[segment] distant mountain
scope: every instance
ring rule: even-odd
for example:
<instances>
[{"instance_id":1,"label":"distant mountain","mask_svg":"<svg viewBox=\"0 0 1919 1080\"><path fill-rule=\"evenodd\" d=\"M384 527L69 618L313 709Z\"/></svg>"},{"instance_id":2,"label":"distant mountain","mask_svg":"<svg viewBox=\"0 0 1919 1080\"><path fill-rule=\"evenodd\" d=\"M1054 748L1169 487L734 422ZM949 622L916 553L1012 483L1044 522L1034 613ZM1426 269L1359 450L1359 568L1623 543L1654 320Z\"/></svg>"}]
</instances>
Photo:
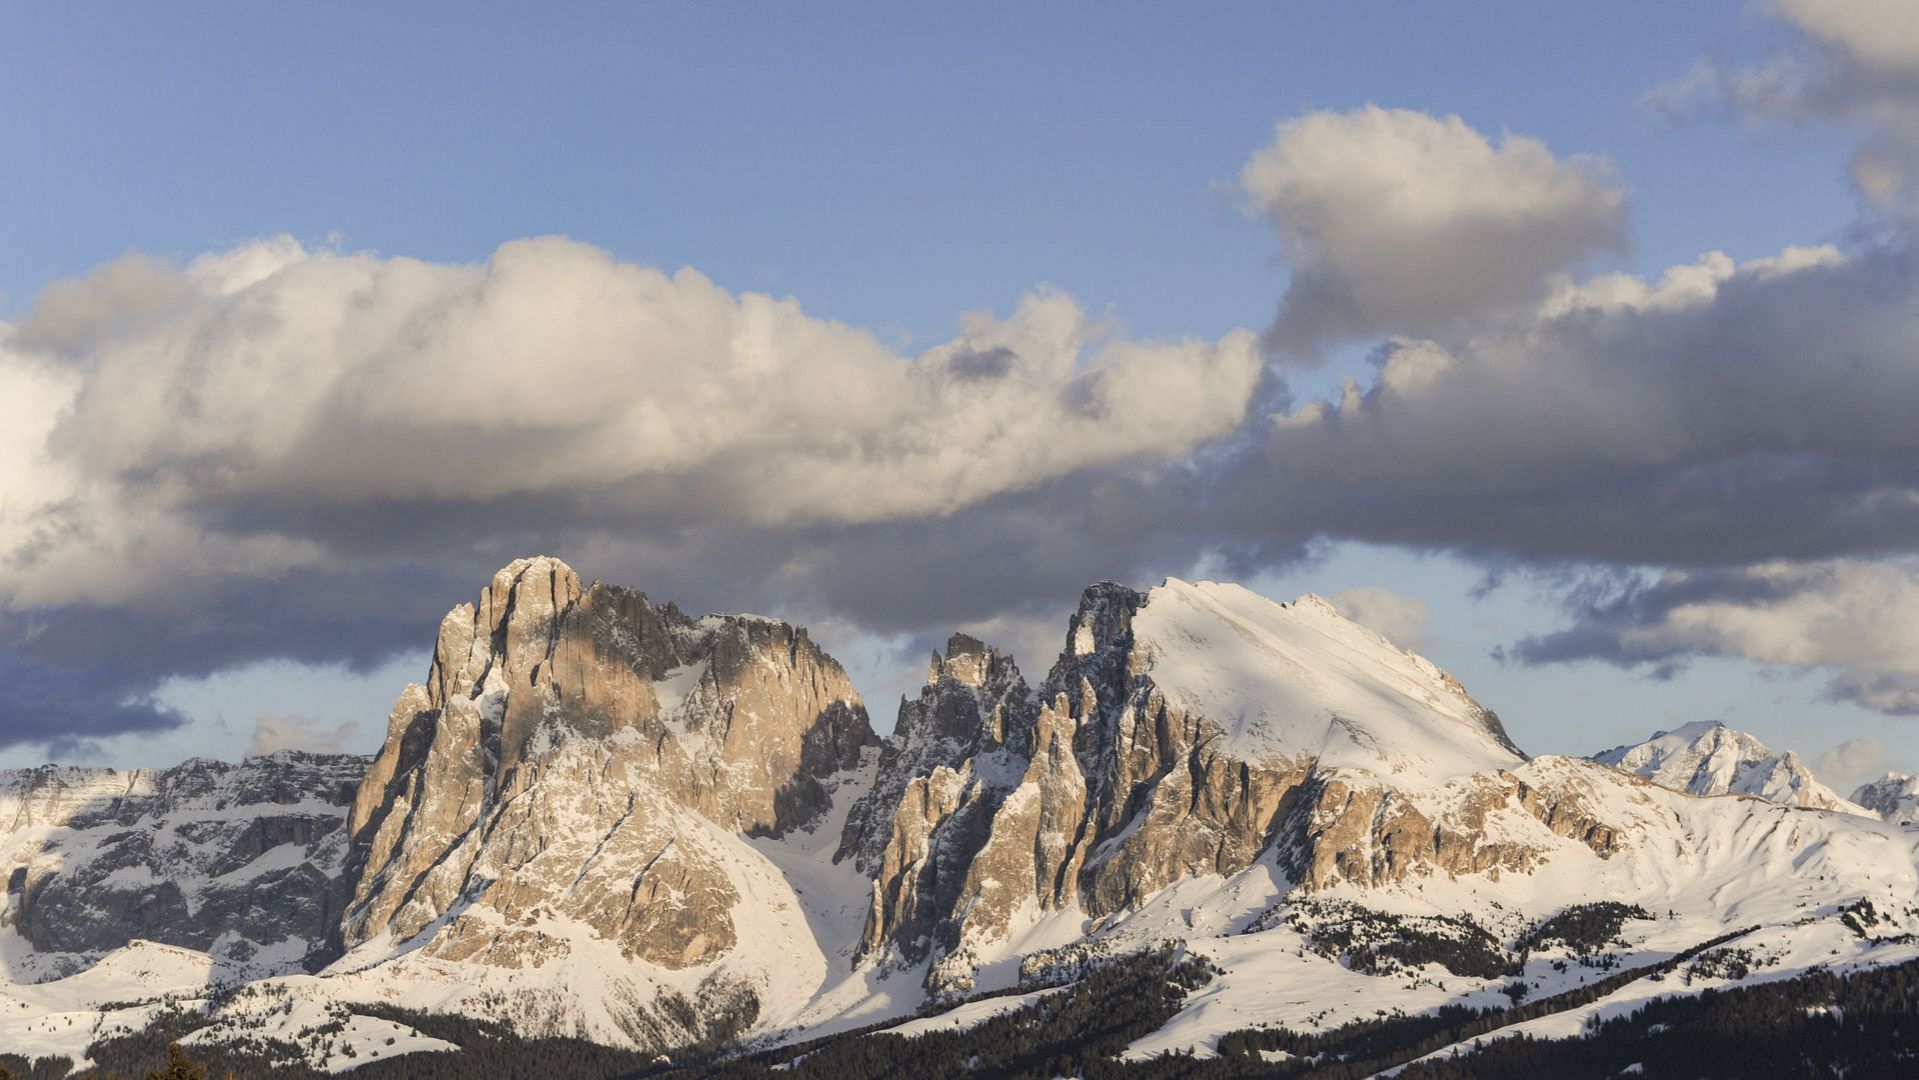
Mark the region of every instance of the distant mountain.
<instances>
[{"instance_id":1,"label":"distant mountain","mask_svg":"<svg viewBox=\"0 0 1919 1080\"><path fill-rule=\"evenodd\" d=\"M1896 773L1889 773L1880 779L1862 785L1853 792L1852 801L1890 821L1902 824L1919 823L1919 776Z\"/></svg>"},{"instance_id":2,"label":"distant mountain","mask_svg":"<svg viewBox=\"0 0 1919 1080\"><path fill-rule=\"evenodd\" d=\"M1030 683L1010 654L955 634L882 741L844 670L799 627L752 615L691 615L618 585L585 584L557 558L516 560L441 623L426 681L401 691L376 758L281 754L233 765L196 761L159 773L47 768L0 775L0 1066L49 1055L146 1072L144 1050L175 1040L232 1066L459 1076L507 1054L546 1075L609 1075L676 1059L697 1073L718 1056L890 1028L903 1036L989 1024L995 1062L1044 1029L1053 1055L1092 1017L1124 1026L1100 1054L1318 1052L1275 1027L1383 1046L1364 1026L1385 1015L1556 1002L1533 1018L1555 1032L1644 996L1919 958L1919 832L1881 821L1822 787L1797 758L1718 725L1694 725L1591 759L1527 755L1454 678L1310 596L1279 604L1234 584L1172 580L1143 591L1109 582L1087 588L1043 679ZM1919 805L1910 777L1870 797L1873 807ZM817 1061L893 1060L852 1046Z\"/></svg>"},{"instance_id":3,"label":"distant mountain","mask_svg":"<svg viewBox=\"0 0 1919 1080\"><path fill-rule=\"evenodd\" d=\"M199 951L228 978L299 971L324 947L341 914L340 878L347 852L346 816L368 765L365 757L283 751L233 764L196 758L166 770L44 767L0 772L0 865L7 867L7 901L0 923L30 948L14 969L35 979L88 968L99 955L143 940Z\"/></svg>"},{"instance_id":4,"label":"distant mountain","mask_svg":"<svg viewBox=\"0 0 1919 1080\"><path fill-rule=\"evenodd\" d=\"M1854 801L1847 800L1819 781L1810 769L1792 750L1776 754L1756 738L1717 722L1693 722L1670 732L1660 731L1644 742L1616 747L1593 755L1593 759L1675 789L1702 796L1734 794L1750 795L1784 804L1862 814L1871 812Z\"/></svg>"}]
</instances>

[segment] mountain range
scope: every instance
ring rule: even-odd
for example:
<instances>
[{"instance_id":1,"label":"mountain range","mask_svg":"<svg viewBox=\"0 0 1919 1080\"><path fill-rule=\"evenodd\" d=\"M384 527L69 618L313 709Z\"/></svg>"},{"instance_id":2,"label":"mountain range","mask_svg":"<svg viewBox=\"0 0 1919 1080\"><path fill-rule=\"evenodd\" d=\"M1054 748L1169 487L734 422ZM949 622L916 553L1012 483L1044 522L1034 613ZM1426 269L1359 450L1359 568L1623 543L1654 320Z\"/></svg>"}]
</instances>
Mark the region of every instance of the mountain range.
<instances>
[{"instance_id":1,"label":"mountain range","mask_svg":"<svg viewBox=\"0 0 1919 1080\"><path fill-rule=\"evenodd\" d=\"M518 559L442 622L425 680L402 690L373 758L287 751L232 764L195 760L161 772L48 767L0 774L0 1050L17 1058L99 1063L120 1041L163 1028L189 1052L229 1052L321 1071L457 1055L461 1036L434 1018L457 1017L520 1040L580 1040L666 1067L831 1040L971 1029L1161 949L1197 966L1194 986L1114 1056L1214 1058L1271 1032L1313 1033L1372 1019L1574 998L1602 973L1687 960L1682 982L1653 975L1510 1026L1533 1035L1578 1034L1586 1020L1665 995L1919 960L1919 783L1893 776L1840 798L1799 760L1722 725L1692 724L1587 758L1528 754L1452 676L1310 596L1281 605L1236 585L1171 579L1145 592L1107 582L1086 589L1049 667L1032 679L993 645L955 633L882 739L845 671L800 628L756 615L690 615L629 588L582 581L559 559Z\"/></svg>"}]
</instances>

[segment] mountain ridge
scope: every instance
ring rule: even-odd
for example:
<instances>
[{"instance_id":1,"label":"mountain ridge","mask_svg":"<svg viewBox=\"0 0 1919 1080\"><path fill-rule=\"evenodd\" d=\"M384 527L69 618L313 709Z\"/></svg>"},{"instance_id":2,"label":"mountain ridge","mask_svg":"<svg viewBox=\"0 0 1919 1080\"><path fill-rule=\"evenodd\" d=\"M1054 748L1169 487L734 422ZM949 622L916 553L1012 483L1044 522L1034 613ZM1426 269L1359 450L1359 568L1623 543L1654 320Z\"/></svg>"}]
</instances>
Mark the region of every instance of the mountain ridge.
<instances>
[{"instance_id":1,"label":"mountain ridge","mask_svg":"<svg viewBox=\"0 0 1919 1080\"><path fill-rule=\"evenodd\" d=\"M1593 759L1697 796L1744 794L1788 804L1862 814L1870 811L1823 784L1797 754L1789 750L1776 754L1757 738L1716 721L1695 721L1669 732L1660 730L1641 743L1621 745L1593 755Z\"/></svg>"},{"instance_id":2,"label":"mountain ridge","mask_svg":"<svg viewBox=\"0 0 1919 1080\"><path fill-rule=\"evenodd\" d=\"M1752 923L1769 967L1888 962L1919 954L1919 838L1875 818L1760 800L1702 797L1594 760L1521 753L1501 722L1442 669L1347 620L1316 595L1280 605L1236 585L1172 579L1145 591L1106 581L1087 588L1065 628L1060 653L1037 686L991 643L955 633L886 740L876 738L845 671L800 628L763 616L690 616L625 587L584 583L558 558L516 559L442 622L426 679L398 695L382 751L371 759L284 755L235 766L191 762L170 802L126 798L153 778L44 769L37 803L0 782L0 867L19 882L0 909L1 1037L70 1056L164 1001L198 1016L204 1044L278 1038L327 1069L387 1044L427 1053L446 1046L379 1011L390 1005L490 1019L524 1035L569 1037L670 1056L823 1036L986 992L1055 985L1169 940L1220 969L1210 986L1127 1052L1211 1051L1219 1033L1271 1022L1310 1030L1393 1009L1496 1000L1511 977L1545 992L1577 985L1579 953L1531 944L1551 919L1573 919L1596 893L1671 917L1612 930L1607 948L1663 956ZM251 925L224 906L154 906L158 877L184 866L213 883L193 894L296 899L300 932L267 941L205 934L206 920ZM1465 935L1506 958L1461 970L1380 956L1444 956L1418 934ZM45 915L64 894L96 905L106 938L62 943ZM1691 773L1750 779L1757 756L1731 732L1698 752ZM205 796L211 774L252 776L244 802ZM1275 979L1310 988L1311 1009L1269 993ZM221 852L172 845L183 834L215 838ZM60 802L58 784L101 791Z\"/></svg>"},{"instance_id":3,"label":"mountain ridge","mask_svg":"<svg viewBox=\"0 0 1919 1080\"><path fill-rule=\"evenodd\" d=\"M1886 820L1904 824L1919 823L1919 776L1900 773L1888 773L1879 779L1859 786L1851 795L1852 801L1878 814Z\"/></svg>"}]
</instances>

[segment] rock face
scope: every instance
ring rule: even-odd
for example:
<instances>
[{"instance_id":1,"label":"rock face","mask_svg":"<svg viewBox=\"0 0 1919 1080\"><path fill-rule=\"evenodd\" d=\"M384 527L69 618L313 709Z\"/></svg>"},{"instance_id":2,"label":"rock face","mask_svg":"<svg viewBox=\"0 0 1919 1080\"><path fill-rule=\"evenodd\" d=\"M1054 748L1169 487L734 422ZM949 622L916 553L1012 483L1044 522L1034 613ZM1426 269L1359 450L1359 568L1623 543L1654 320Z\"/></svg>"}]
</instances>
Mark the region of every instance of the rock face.
<instances>
[{"instance_id":1,"label":"rock face","mask_svg":"<svg viewBox=\"0 0 1919 1080\"><path fill-rule=\"evenodd\" d=\"M1896 773L1889 773L1882 778L1862 785L1853 792L1851 798L1853 802L1890 822L1901 824L1919 823L1919 776Z\"/></svg>"},{"instance_id":2,"label":"rock face","mask_svg":"<svg viewBox=\"0 0 1919 1080\"><path fill-rule=\"evenodd\" d=\"M1617 747L1595 754L1592 759L1690 794L1706 796L1733 794L1750 795L1788 805L1862 813L1859 803L1845 799L1816 779L1810 768L1792 751L1776 754L1756 738L1717 722L1693 722L1670 732L1657 732L1645 742Z\"/></svg>"},{"instance_id":3,"label":"rock face","mask_svg":"<svg viewBox=\"0 0 1919 1080\"><path fill-rule=\"evenodd\" d=\"M850 812L838 857L854 859L859 870L873 880L873 901L862 937L860 958L870 957L893 945L906 960L920 960L931 950L951 951L962 929L952 916L959 910L996 814L1029 767L1041 708L1012 659L968 636L956 633L948 642L946 657L933 654L927 684L916 701L902 701L895 734L883 747L875 783Z\"/></svg>"},{"instance_id":4,"label":"rock face","mask_svg":"<svg viewBox=\"0 0 1919 1080\"><path fill-rule=\"evenodd\" d=\"M475 604L454 608L442 624L427 682L407 688L391 713L387 740L352 805L348 900L339 946L410 943L429 956L521 969L567 955L579 935L615 944L626 958L671 971L708 965L734 948L741 889L730 865L739 835L779 835L815 824L827 805L826 779L853 766L873 739L863 706L841 668L794 626L748 615L692 618L629 589L581 581L558 559L519 559L499 573Z\"/></svg>"},{"instance_id":5,"label":"rock face","mask_svg":"<svg viewBox=\"0 0 1919 1080\"><path fill-rule=\"evenodd\" d=\"M443 621L426 681L401 693L376 759L283 753L232 765L196 760L162 773L50 768L0 773L0 868L9 876L0 922L33 947L0 956L14 989L47 977L46 992L0 1009L0 1039L68 1031L75 1001L121 1001L124 986L197 995L213 978L318 970L215 1003L248 1039L268 1012L284 1038L301 1039L352 1005L393 1003L502 1022L527 1035L566 1035L666 1052L842 1028L918 1007L924 998L887 977L910 970L935 997L1019 977L1070 978L1113 956L1178 938L1222 961L1203 1008L1239 1028L1273 1005L1272 985L1340 958L1301 950L1284 913L1375 891L1395 908L1446 905L1416 927L1467 927L1496 946L1602 896L1666 911L1650 947L1659 957L1741 925L1789 933L1883 895L1883 940L1915 930L1907 901L1919 886L1919 832L1805 806L1848 808L1797 761L1718 726L1696 725L1591 759L1525 756L1453 678L1310 596L1279 605L1237 586L1172 580L1145 593L1106 582L1086 590L1043 683L1030 684L1011 657L964 633L952 636L882 746L842 668L792 625L753 616L690 616L629 589L582 582L557 559L517 560ZM1859 789L1857 799L1894 821L1919 821L1919 778L1896 776ZM1832 937L1800 952L1826 963ZM1349 1019L1377 1013L1372 988ZM71 1031L75 1055L101 1032Z\"/></svg>"},{"instance_id":6,"label":"rock face","mask_svg":"<svg viewBox=\"0 0 1919 1080\"><path fill-rule=\"evenodd\" d=\"M204 951L247 972L297 970L326 941L339 916L333 885L347 854L345 818L368 762L362 757L284 751L234 764L195 759L163 771L48 767L0 772L0 867L6 875L7 891L1 918L39 951L96 955L142 939Z\"/></svg>"},{"instance_id":7,"label":"rock face","mask_svg":"<svg viewBox=\"0 0 1919 1080\"><path fill-rule=\"evenodd\" d=\"M1344 879L1377 884L1420 869L1465 872L1525 867L1536 853L1523 843L1485 840L1486 815L1512 807L1598 848L1611 842L1605 826L1574 812L1575 794L1540 791L1509 772L1525 761L1493 717L1438 668L1348 621L1316 596L1281 606L1237 586L1171 581L1144 594L1108 582L1088 589L1068 628L1066 646L1037 696L1029 695L1009 660L969 639L955 638L917 701L905 703L873 792L850 822L842 852L875 879L863 955L885 954L907 963L933 956L927 983L938 993L970 987L977 953L1026 921L1071 908L1093 918L1125 910L1184 876L1236 874L1275 849L1298 880L1315 888Z\"/></svg>"}]
</instances>

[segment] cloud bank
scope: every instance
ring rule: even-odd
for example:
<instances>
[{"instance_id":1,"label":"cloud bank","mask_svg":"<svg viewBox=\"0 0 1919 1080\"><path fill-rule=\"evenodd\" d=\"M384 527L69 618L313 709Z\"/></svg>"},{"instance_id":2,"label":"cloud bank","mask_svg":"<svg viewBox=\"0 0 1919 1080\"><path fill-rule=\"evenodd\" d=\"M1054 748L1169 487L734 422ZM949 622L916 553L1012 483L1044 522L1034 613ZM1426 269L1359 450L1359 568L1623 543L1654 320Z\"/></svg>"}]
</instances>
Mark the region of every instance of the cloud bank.
<instances>
[{"instance_id":1,"label":"cloud bank","mask_svg":"<svg viewBox=\"0 0 1919 1080\"><path fill-rule=\"evenodd\" d=\"M1165 555L1155 538L1178 528L1177 518L1139 517L1176 490L1155 477L1241 429L1263 372L1255 335L1244 330L1215 341L1133 341L1062 294L1038 289L1005 318L969 315L954 340L909 357L888 350L869 332L807 315L794 300L725 291L691 269L668 275L561 237L509 242L478 266L314 249L280 237L174 264L133 255L46 290L27 319L0 335L0 648L17 666L45 665L55 683L106 655L118 663L102 722L114 730L173 721L138 705L157 679L275 655L367 665L431 627L433 617L515 553L559 549L605 577L739 608L785 602L816 616L848 615L879 631L939 618L986 618L1082 583L1089 567L1127 576ZM0 741L41 741L62 722L7 724Z\"/></svg>"},{"instance_id":2,"label":"cloud bank","mask_svg":"<svg viewBox=\"0 0 1919 1080\"><path fill-rule=\"evenodd\" d=\"M483 502L533 496L573 496L650 521L855 524L943 514L1092 467L1166 460L1232 431L1244 416L1260 367L1250 333L1214 342L1141 343L1122 339L1061 294L1034 293L1007 319L971 316L958 339L909 359L892 354L868 332L806 315L795 301L729 293L690 269L670 276L558 237L508 243L477 267L307 250L285 239L203 257L174 273L135 257L49 291L0 363L6 394L55 424L17 437L45 439L24 497L9 508L0 594L21 605L122 600L195 563L273 576L324 559L306 536L254 526L251 511L292 515L371 504Z\"/></svg>"},{"instance_id":3,"label":"cloud bank","mask_svg":"<svg viewBox=\"0 0 1919 1080\"><path fill-rule=\"evenodd\" d=\"M1738 263L1714 252L1653 279L1578 271L1624 242L1625 188L1600 158L1558 156L1524 135L1485 136L1458 118L1368 107L1283 122L1238 178L1248 198L1278 229L1292 278L1265 338L1243 329L1213 340L1137 341L1059 292L1037 289L1007 315L966 315L952 341L905 356L866 330L809 315L796 300L728 291L690 268L669 274L560 237L512 241L478 264L448 264L265 239L179 263L134 255L45 290L26 319L0 329L0 668L27 690L0 743L90 738L178 723L150 700L158 682L275 656L365 666L428 638L439 614L514 555L555 550L587 573L716 610L763 609L919 647L960 626L1004 629L1039 670L1056 647L1042 629L1093 579L1148 580L1194 567L1242 578L1283 564L1323 537L1458 551L1494 567L1610 569L1632 587L1571 596L1569 625L1511 650L1527 663L1590 659L1658 668L1713 654L1825 672L1833 695L1887 713L1919 712L1911 604L1919 604L1919 435L1908 406L1919 399L1919 253L1898 230ZM1379 341L1371 373L1338 396L1266 414L1257 404L1289 397L1270 350L1291 364L1348 339ZM1356 589L1335 602L1404 645L1420 644L1426 615L1418 599ZM286 721L258 745L327 741Z\"/></svg>"},{"instance_id":4,"label":"cloud bank","mask_svg":"<svg viewBox=\"0 0 1919 1080\"><path fill-rule=\"evenodd\" d=\"M1919 562L1903 559L1880 562L1841 560L1809 564L1779 562L1728 570L1668 572L1648 582L1633 582L1613 596L1593 598L1577 608L1573 627L1520 642L1517 657L1533 663L1595 658L1626 666L1679 664L1694 656L1735 656L1763 664L1829 671L1828 695L1889 714L1919 715Z\"/></svg>"},{"instance_id":5,"label":"cloud bank","mask_svg":"<svg viewBox=\"0 0 1919 1080\"><path fill-rule=\"evenodd\" d=\"M1380 351L1374 379L1333 402L1312 402L1272 419L1264 454L1238 477L1249 529L1304 515L1330 533L1542 561L1587 560L1633 564L1712 565L1867 554L1905 547L1919 532L1919 431L1908 422L1910 403L1919 399L1919 323L1910 317L1919 292L1912 251L1898 247L1847 254L1830 248L1798 249L1740 265L1718 254L1670 272L1657 284L1617 274L1565 288L1529 317L1447 341L1395 339Z\"/></svg>"}]
</instances>

